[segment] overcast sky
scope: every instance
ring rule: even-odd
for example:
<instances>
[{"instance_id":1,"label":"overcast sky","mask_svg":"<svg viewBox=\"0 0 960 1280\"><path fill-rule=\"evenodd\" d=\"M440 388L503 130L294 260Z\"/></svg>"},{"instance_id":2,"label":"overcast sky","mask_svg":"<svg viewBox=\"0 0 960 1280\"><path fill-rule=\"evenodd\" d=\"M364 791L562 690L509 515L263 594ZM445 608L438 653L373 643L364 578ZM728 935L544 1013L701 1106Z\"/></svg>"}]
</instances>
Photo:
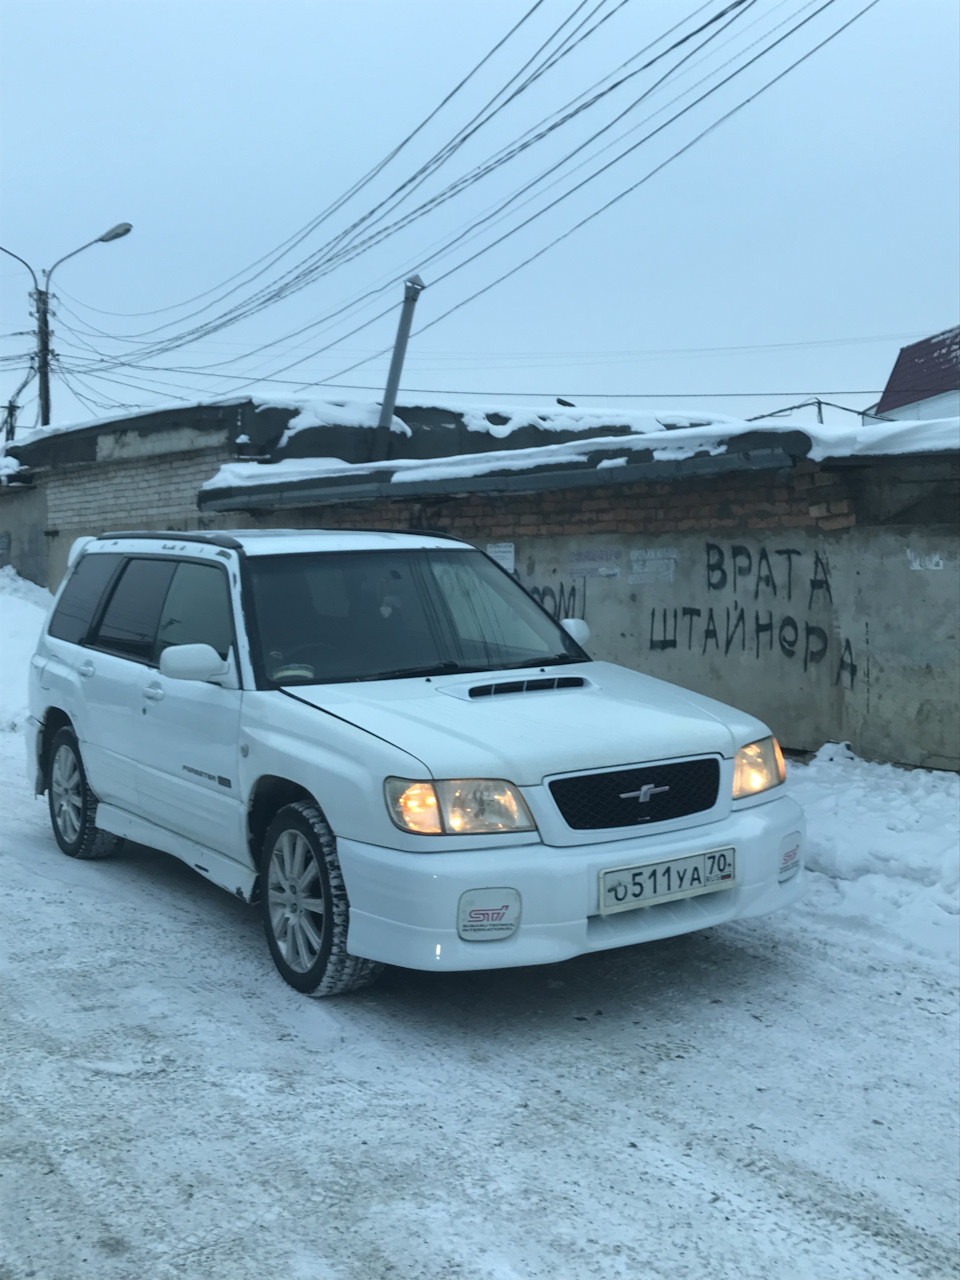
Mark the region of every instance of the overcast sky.
<instances>
[{"instance_id":1,"label":"overcast sky","mask_svg":"<svg viewBox=\"0 0 960 1280\"><path fill-rule=\"evenodd\" d=\"M860 408L877 399L900 345L957 323L960 316L958 7L955 0L882 0L837 37L673 161L673 154L856 15L868 1L749 0L535 144L379 243L357 246L557 113L623 65L621 78L719 14L727 0L268 0L0 0L3 197L0 242L39 271L122 219L135 227L127 238L91 247L55 272L53 422L91 416L59 377L61 369L97 413L114 402L145 406L236 392L380 398L405 275L419 269L429 286L419 299L399 402L475 393L494 402L563 396L581 405L677 406L751 415L815 394ZM385 219L390 203L333 247L353 251L303 288L187 345L155 350L293 271L390 196L492 100L502 107ZM310 223L399 145L529 12L527 19L371 182L253 281L247 269ZM28 272L0 256L2 357L32 348ZM664 169L518 272L442 320L438 318L668 161ZM640 141L622 160L469 264L460 264ZM582 36L586 37L504 106L503 86ZM672 123L670 119L808 16L808 24ZM479 229L472 224L579 147L574 156ZM24 375L14 364L0 364L0 394L5 402ZM36 415L36 380L24 395L23 426ZM470 235L431 261L461 231Z\"/></svg>"}]
</instances>

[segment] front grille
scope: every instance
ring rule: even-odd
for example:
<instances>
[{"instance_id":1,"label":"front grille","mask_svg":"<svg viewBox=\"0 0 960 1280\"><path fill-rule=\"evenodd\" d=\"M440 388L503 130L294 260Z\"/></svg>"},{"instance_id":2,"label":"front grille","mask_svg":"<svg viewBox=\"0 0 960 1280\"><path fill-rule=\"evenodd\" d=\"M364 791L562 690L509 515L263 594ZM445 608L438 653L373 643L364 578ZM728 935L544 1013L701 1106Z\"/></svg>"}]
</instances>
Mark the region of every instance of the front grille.
<instances>
[{"instance_id":1,"label":"front grille","mask_svg":"<svg viewBox=\"0 0 960 1280\"><path fill-rule=\"evenodd\" d=\"M573 829L582 830L637 826L679 818L710 809L716 804L720 774L719 763L715 758L688 761L559 779L548 784L565 822Z\"/></svg>"}]
</instances>

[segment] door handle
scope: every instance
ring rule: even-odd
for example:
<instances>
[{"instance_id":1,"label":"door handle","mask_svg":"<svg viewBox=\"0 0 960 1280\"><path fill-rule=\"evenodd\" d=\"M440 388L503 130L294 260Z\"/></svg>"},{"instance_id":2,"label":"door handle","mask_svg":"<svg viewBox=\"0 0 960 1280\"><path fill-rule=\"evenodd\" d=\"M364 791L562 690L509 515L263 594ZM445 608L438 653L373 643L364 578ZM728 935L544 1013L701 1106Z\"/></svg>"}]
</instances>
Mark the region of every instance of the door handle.
<instances>
[{"instance_id":1,"label":"door handle","mask_svg":"<svg viewBox=\"0 0 960 1280\"><path fill-rule=\"evenodd\" d=\"M147 686L142 689L142 693L144 698L154 701L162 700L164 696L164 692L161 686L155 683Z\"/></svg>"},{"instance_id":2,"label":"door handle","mask_svg":"<svg viewBox=\"0 0 960 1280\"><path fill-rule=\"evenodd\" d=\"M88 660L81 664L77 669L79 675L87 678L92 677L95 673L95 668L93 663Z\"/></svg>"}]
</instances>

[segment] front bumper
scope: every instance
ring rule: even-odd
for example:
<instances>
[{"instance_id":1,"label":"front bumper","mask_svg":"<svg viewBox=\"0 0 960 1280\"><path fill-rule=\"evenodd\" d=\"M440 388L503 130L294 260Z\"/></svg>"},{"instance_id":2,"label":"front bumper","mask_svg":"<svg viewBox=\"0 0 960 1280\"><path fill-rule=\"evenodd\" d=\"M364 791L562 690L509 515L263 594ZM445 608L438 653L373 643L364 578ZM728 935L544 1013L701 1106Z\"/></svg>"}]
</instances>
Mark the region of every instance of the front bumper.
<instances>
[{"instance_id":1,"label":"front bumper","mask_svg":"<svg viewBox=\"0 0 960 1280\"><path fill-rule=\"evenodd\" d=\"M805 824L801 807L787 795L733 814L721 821L687 830L574 847L532 844L441 854L413 854L338 838L339 859L351 904L348 949L353 954L403 967L442 971L475 970L552 963L585 953L663 938L743 918L764 915L796 901L802 895ZM599 910L599 875L602 870L632 864L641 865L694 854L731 845L737 850L737 882L732 888L602 917ZM491 941L463 940L456 925L461 894L486 887L509 887L521 894L521 924L512 936ZM787 881L779 882L780 860L785 842L800 844L799 868Z\"/></svg>"}]
</instances>

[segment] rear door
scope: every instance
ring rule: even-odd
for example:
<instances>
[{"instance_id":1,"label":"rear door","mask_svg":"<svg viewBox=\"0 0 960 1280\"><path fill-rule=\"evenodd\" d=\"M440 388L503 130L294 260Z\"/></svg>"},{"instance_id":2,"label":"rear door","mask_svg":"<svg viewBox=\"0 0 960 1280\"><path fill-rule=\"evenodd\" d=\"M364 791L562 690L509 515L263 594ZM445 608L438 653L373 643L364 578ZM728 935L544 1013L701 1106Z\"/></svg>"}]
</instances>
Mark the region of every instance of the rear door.
<instances>
[{"instance_id":1,"label":"rear door","mask_svg":"<svg viewBox=\"0 0 960 1280\"><path fill-rule=\"evenodd\" d=\"M238 778L241 693L235 674L219 683L173 679L159 673L160 654L171 645L204 643L212 646L236 670L236 641L227 568L219 563L184 561L177 564L159 614L150 668L141 670L138 690L137 783L139 811L149 820L229 856L246 860L245 813L239 792Z\"/></svg>"},{"instance_id":2,"label":"rear door","mask_svg":"<svg viewBox=\"0 0 960 1280\"><path fill-rule=\"evenodd\" d=\"M48 626L43 655L39 654L32 660L45 704L63 710L69 717L77 736L83 761L91 787L100 799L110 796L116 804L121 791L129 801L134 795L132 765L126 771L126 778L119 777L107 767L99 744L100 732L95 728L100 698L98 661L86 645L101 610L101 604L122 567L123 557L117 554L87 553L78 560L64 586Z\"/></svg>"}]
</instances>

